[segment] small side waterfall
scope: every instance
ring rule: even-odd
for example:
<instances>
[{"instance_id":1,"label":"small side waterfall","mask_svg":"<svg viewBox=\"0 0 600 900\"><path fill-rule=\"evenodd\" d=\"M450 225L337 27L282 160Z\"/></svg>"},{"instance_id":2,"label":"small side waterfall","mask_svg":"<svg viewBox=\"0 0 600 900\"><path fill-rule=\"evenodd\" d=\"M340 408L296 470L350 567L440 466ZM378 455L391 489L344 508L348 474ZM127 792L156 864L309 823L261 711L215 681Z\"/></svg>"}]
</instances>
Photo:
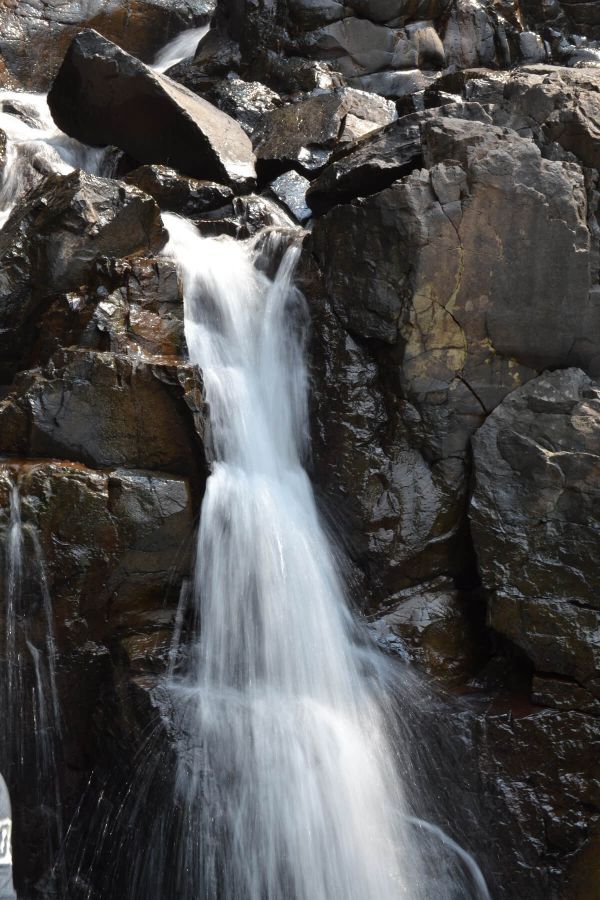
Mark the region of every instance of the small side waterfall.
<instances>
[{"instance_id":1,"label":"small side waterfall","mask_svg":"<svg viewBox=\"0 0 600 900\"><path fill-rule=\"evenodd\" d=\"M163 47L158 53L152 66L158 73L163 73L180 62L194 55L197 47L200 41L207 33L209 29L208 25L201 27L187 30L181 33Z\"/></svg>"},{"instance_id":2,"label":"small side waterfall","mask_svg":"<svg viewBox=\"0 0 600 900\"><path fill-rule=\"evenodd\" d=\"M93 174L101 174L107 166L110 170L110 150L88 147L62 133L53 122L45 96L41 94L2 90L0 94L0 129L6 136L6 149L4 165L0 167L0 227L5 223L20 197L44 177L52 173L67 174L78 167Z\"/></svg>"},{"instance_id":3,"label":"small side waterfall","mask_svg":"<svg viewBox=\"0 0 600 900\"><path fill-rule=\"evenodd\" d=\"M63 832L60 775L61 714L57 685L57 657L52 604L48 586L42 549L35 528L23 520L19 487L16 481L9 485L9 511L3 557L4 615L4 644L1 662L3 692L2 707L5 724L0 741L0 768L10 786L19 784L20 805L14 811L16 839L20 839L26 827L24 821L32 818L44 820L45 846L39 848L38 855L44 857L51 866L56 859ZM59 880L60 872L56 868L54 878Z\"/></svg>"}]
</instances>

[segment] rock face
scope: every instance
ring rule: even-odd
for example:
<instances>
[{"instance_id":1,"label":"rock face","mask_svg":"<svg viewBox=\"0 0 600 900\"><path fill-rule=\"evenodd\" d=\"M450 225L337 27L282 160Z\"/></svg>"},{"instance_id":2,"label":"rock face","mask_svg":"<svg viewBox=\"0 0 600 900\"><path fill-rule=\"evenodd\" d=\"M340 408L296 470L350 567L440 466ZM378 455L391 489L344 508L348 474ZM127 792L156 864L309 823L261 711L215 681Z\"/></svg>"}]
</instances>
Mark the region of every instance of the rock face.
<instances>
[{"instance_id":1,"label":"rock face","mask_svg":"<svg viewBox=\"0 0 600 900\"><path fill-rule=\"evenodd\" d=\"M76 289L90 276L98 259L126 257L131 254L158 251L167 239L157 206L151 198L136 189L77 171L65 176L51 175L16 208L0 234L0 344L2 359L1 374L4 381L13 373L17 364L23 360L34 339L34 320L52 294Z\"/></svg>"},{"instance_id":2,"label":"rock face","mask_svg":"<svg viewBox=\"0 0 600 900\"><path fill-rule=\"evenodd\" d=\"M0 6L0 61L4 70L4 79L28 90L47 90L62 61L71 39L83 28L92 27L130 52L149 63L164 44L182 30L206 22L214 10L214 0L134 0L125 4L117 0L71 0L47 3L38 0L25 4L5 0Z\"/></svg>"},{"instance_id":3,"label":"rock face","mask_svg":"<svg viewBox=\"0 0 600 900\"><path fill-rule=\"evenodd\" d=\"M473 438L474 488L469 515L484 586L491 592L488 607L489 625L522 649L539 672L573 680L590 695L600 696L600 576L596 567L587 565L597 546L599 527L597 493L600 464L600 386L576 368L542 375L508 396L489 417Z\"/></svg>"},{"instance_id":4,"label":"rock face","mask_svg":"<svg viewBox=\"0 0 600 900\"><path fill-rule=\"evenodd\" d=\"M185 175L224 182L239 188L249 187L254 177L254 158L249 138L236 122L215 107L164 76L156 73L93 30L86 30L74 39L50 91L48 100L53 117L62 130L85 143L96 145L115 144L141 163L161 163L172 166Z\"/></svg>"},{"instance_id":5,"label":"rock face","mask_svg":"<svg viewBox=\"0 0 600 900\"><path fill-rule=\"evenodd\" d=\"M337 206L317 221L307 248L307 268L316 260L322 274L322 286L306 285L319 317L330 303L333 328L343 327L360 344L353 350L344 334L330 339L319 326L317 361L322 376L351 352L363 358L334 417L325 409L314 439L327 462L326 490L344 508L363 508L357 531L371 537L372 570L384 593L398 591L420 572L459 574L466 561L457 551L466 498L470 435L505 395L545 367L568 364L597 368L598 358L593 239L587 226L585 185L581 172L567 163L544 161L534 143L510 131L470 121L442 117L422 125L422 152L429 169L418 169L373 196ZM367 430L348 466L338 448L346 427L355 430L358 413ZM535 233L541 240L533 261L523 235ZM361 384L372 399L357 406L352 399ZM331 467L340 474L338 487L331 479ZM330 392L323 386L326 405Z\"/></svg>"}]
</instances>

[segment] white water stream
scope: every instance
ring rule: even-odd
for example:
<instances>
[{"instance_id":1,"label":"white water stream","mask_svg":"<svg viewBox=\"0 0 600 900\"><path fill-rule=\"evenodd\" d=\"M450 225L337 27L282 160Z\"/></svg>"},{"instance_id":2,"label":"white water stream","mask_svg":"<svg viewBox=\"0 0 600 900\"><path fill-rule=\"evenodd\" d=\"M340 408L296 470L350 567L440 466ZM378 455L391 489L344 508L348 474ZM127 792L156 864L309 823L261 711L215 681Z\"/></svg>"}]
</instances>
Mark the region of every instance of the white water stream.
<instances>
[{"instance_id":1,"label":"white water stream","mask_svg":"<svg viewBox=\"0 0 600 900\"><path fill-rule=\"evenodd\" d=\"M202 238L192 224L165 214L170 240L165 252L176 259L183 277L186 331L190 359L202 369L210 414L213 461L201 512L194 591L195 616L201 622L190 673L179 683L180 701L187 705L186 730L201 746L192 773L186 756L180 777L181 796L201 796L198 844L204 898L220 895L228 900L425 900L453 895L451 884L432 895L424 880L385 722L369 655L379 652L367 646L349 612L330 546L320 523L309 479L301 464L307 450L307 379L303 351L307 312L292 279L298 247L288 248L272 282L256 266L258 253L269 256L268 244L283 240L273 235L261 249L227 239Z\"/></svg>"}]
</instances>

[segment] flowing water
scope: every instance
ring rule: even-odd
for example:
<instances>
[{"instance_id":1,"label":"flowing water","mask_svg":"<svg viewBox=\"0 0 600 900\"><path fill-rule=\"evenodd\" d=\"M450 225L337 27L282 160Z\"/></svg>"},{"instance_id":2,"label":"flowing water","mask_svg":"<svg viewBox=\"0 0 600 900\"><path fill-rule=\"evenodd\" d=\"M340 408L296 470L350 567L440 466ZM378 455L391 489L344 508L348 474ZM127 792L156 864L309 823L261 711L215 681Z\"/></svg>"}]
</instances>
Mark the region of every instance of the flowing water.
<instances>
[{"instance_id":1,"label":"flowing water","mask_svg":"<svg viewBox=\"0 0 600 900\"><path fill-rule=\"evenodd\" d=\"M106 877L106 895L136 900L214 900L466 900L467 896L487 900L487 890L474 861L435 826L421 820L405 790L410 763L391 719L383 658L350 613L335 556L324 532L304 464L308 452L307 377L303 353L308 317L303 299L292 282L299 245L294 235L273 233L251 243L201 237L193 225L173 215L163 216L171 237L165 252L178 262L184 286L186 335L191 361L201 368L209 407L211 472L202 506L194 580L183 588L165 687L171 701L177 752L175 795L168 810L153 821L148 849L136 840L132 823L148 820L164 759L151 742L119 808L110 806L90 844L111 854L119 818L126 820L129 880L118 890ZM4 553L5 617L5 707L8 721L1 762L24 780L29 769L36 770L33 803L56 812L50 844L61 831L57 749L61 734L51 602L40 543L33 525L23 522L18 484L12 485ZM76 167L110 175L109 153L71 141L54 127L43 96L1 91L0 128L8 137L0 190L0 228L21 196L49 172L67 173ZM206 28L182 34L159 53L153 68L161 72L193 53ZM431 843L431 835L461 858L471 881ZM100 791L94 801L99 810L106 800ZM409 678L404 688L406 695L416 687Z\"/></svg>"},{"instance_id":2,"label":"flowing water","mask_svg":"<svg viewBox=\"0 0 600 900\"><path fill-rule=\"evenodd\" d=\"M152 66L158 73L163 73L173 66L186 59L194 55L200 41L207 33L209 29L208 25L194 29L190 29L179 34L159 51Z\"/></svg>"},{"instance_id":3,"label":"flowing water","mask_svg":"<svg viewBox=\"0 0 600 900\"><path fill-rule=\"evenodd\" d=\"M14 810L18 837L23 835L23 819L44 821L40 831L44 845L36 853L53 865L63 833L60 775L61 714L57 687L56 650L52 604L47 582L45 563L38 535L34 527L23 519L19 486L16 480L9 485L9 514L2 557L4 597L4 646L0 666L4 725L0 742L0 769L10 786L19 786L20 805ZM56 880L60 875L57 869L53 875Z\"/></svg>"},{"instance_id":4,"label":"flowing water","mask_svg":"<svg viewBox=\"0 0 600 900\"><path fill-rule=\"evenodd\" d=\"M183 727L195 748L182 754L179 788L182 798L199 797L199 814L189 840L201 849L187 861L201 867L201 897L222 897L228 900L419 900L455 896L455 885L437 886L433 895L421 869L415 834L395 766L396 752L389 742L376 673L376 651L368 645L349 612L332 552L320 523L311 486L302 464L307 454L307 379L303 351L308 312L292 281L298 246L287 248L272 282L257 264L284 239L274 235L258 248L228 239L202 238L191 224L170 215L164 217L171 238L165 252L177 259L184 285L186 335L191 361L202 368L211 422L212 469L202 507L193 595L198 631L188 672L173 686L185 711Z\"/></svg>"},{"instance_id":5,"label":"flowing water","mask_svg":"<svg viewBox=\"0 0 600 900\"><path fill-rule=\"evenodd\" d=\"M5 161L1 169L0 188L0 227L4 224L20 198L46 176L53 173L67 174L77 168L95 174L110 173L110 154L105 148L91 148L67 136L58 129L52 120L45 96L41 94L2 90L0 94L0 131L6 135Z\"/></svg>"}]
</instances>

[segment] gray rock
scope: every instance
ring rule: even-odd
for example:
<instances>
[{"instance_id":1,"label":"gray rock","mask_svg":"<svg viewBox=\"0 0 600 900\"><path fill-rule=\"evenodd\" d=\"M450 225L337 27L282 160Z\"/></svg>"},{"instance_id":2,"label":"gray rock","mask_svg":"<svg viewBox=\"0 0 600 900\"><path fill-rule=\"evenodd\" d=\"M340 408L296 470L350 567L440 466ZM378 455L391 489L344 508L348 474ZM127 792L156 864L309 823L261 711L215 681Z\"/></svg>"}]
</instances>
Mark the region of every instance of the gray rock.
<instances>
[{"instance_id":1,"label":"gray rock","mask_svg":"<svg viewBox=\"0 0 600 900\"><path fill-rule=\"evenodd\" d=\"M91 29L79 34L72 43L50 92L48 100L53 117L61 129L88 144L118 146L140 162L167 164L189 176L213 180L240 188L247 188L254 179L254 159L249 138L236 122L218 109L166 77L158 74Z\"/></svg>"},{"instance_id":2,"label":"gray rock","mask_svg":"<svg viewBox=\"0 0 600 900\"><path fill-rule=\"evenodd\" d=\"M588 561L594 557L600 531L596 477L600 464L600 386L576 368L542 375L508 396L489 417L473 438L475 484L470 509L471 526L483 582L490 592L488 615L490 625L525 651L539 671L570 677L600 697L600 574Z\"/></svg>"},{"instance_id":3,"label":"gray rock","mask_svg":"<svg viewBox=\"0 0 600 900\"><path fill-rule=\"evenodd\" d=\"M387 98L400 99L426 89L435 79L434 75L429 75L418 69L403 71L384 71L369 75L359 76L349 79L349 84L358 89L380 95Z\"/></svg>"},{"instance_id":4,"label":"gray rock","mask_svg":"<svg viewBox=\"0 0 600 900\"><path fill-rule=\"evenodd\" d=\"M259 168L267 177L279 174L294 166L308 173L314 172L323 167L336 147L352 141L358 128L366 133L394 120L397 116L395 107L387 101L353 89L341 88L330 93L318 94L298 103L287 106L267 114L260 129L255 137L255 149Z\"/></svg>"},{"instance_id":5,"label":"gray rock","mask_svg":"<svg viewBox=\"0 0 600 900\"><path fill-rule=\"evenodd\" d=\"M309 180L292 170L280 176L269 185L269 189L279 201L285 206L298 222L305 223L313 214L306 201L306 194L310 184Z\"/></svg>"}]
</instances>

